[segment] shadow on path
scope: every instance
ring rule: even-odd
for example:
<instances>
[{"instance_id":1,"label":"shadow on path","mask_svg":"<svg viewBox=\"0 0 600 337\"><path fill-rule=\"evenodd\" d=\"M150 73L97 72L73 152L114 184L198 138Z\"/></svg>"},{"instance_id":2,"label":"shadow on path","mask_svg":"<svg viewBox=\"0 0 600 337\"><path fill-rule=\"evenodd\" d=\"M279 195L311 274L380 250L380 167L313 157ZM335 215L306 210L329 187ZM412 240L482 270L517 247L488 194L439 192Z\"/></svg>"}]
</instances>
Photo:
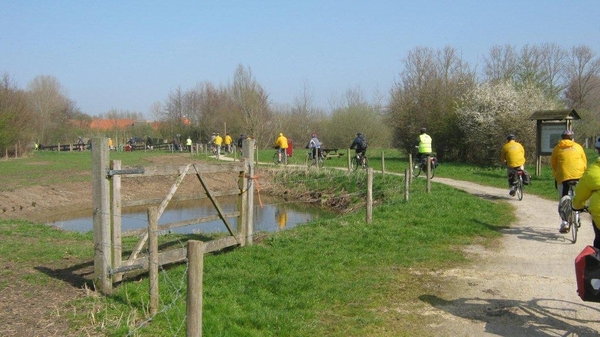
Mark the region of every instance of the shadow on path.
<instances>
[{"instance_id":1,"label":"shadow on path","mask_svg":"<svg viewBox=\"0 0 600 337\"><path fill-rule=\"evenodd\" d=\"M569 335L582 336L598 336L600 332L596 330L583 326L587 323L594 323L597 321L575 319L577 311L582 309L596 311L596 317L600 316L600 309L583 304L551 299L535 299L527 301L468 298L459 298L455 300L448 301L434 295L420 295L420 300L427 303L436 308L455 316L471 320L476 320L485 323L485 332L501 336L565 336Z\"/></svg>"}]
</instances>

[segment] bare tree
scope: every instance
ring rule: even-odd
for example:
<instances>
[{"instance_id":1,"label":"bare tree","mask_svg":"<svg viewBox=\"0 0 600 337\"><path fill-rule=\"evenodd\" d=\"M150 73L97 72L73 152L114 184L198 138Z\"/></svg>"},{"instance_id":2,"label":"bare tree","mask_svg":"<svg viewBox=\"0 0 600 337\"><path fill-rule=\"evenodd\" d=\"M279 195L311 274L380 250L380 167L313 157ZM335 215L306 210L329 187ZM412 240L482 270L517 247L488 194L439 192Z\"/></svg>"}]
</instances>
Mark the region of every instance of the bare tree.
<instances>
[{"instance_id":1,"label":"bare tree","mask_svg":"<svg viewBox=\"0 0 600 337\"><path fill-rule=\"evenodd\" d=\"M411 51L405 61L404 71L400 75L400 80L391 91L391 100L387 110L388 121L394 128L394 144L408 152L412 150L418 132L421 127L427 127L434 140L434 147L440 157L457 156L461 150L457 138L456 116L453 112L455 102L472 88L475 83L475 74L468 65L453 48L449 47L436 51L432 49L419 47Z\"/></svg>"},{"instance_id":2,"label":"bare tree","mask_svg":"<svg viewBox=\"0 0 600 337\"><path fill-rule=\"evenodd\" d=\"M7 152L10 156L14 151L16 146L20 145L18 151L22 151L25 148L29 148L27 145L36 140L33 125L35 118L32 112L28 109L26 93L18 88L10 76L5 73L0 79L0 157L4 156Z\"/></svg>"},{"instance_id":3,"label":"bare tree","mask_svg":"<svg viewBox=\"0 0 600 337\"><path fill-rule=\"evenodd\" d=\"M45 142L68 141L70 139L65 139L64 128L69 118L69 114L73 109L72 102L67 98L61 85L55 77L51 76L37 76L28 84L28 98L30 109L37 115L36 122L36 127L40 141Z\"/></svg>"},{"instance_id":4,"label":"bare tree","mask_svg":"<svg viewBox=\"0 0 600 337\"><path fill-rule=\"evenodd\" d=\"M596 136L600 127L600 59L588 46L576 46L571 49L567 70L567 76L569 79L569 83L565 93L565 102L568 107L576 109L582 118L581 122L576 122L575 126L579 139Z\"/></svg>"},{"instance_id":5,"label":"bare tree","mask_svg":"<svg viewBox=\"0 0 600 337\"><path fill-rule=\"evenodd\" d=\"M545 90L548 97L556 98L560 98L560 95L567 86L566 75L566 70L565 63L567 59L567 52L555 44L543 44L541 47L543 72L545 77L541 80L545 83Z\"/></svg>"},{"instance_id":6,"label":"bare tree","mask_svg":"<svg viewBox=\"0 0 600 337\"><path fill-rule=\"evenodd\" d=\"M259 145L263 147L270 143L273 136L271 129L271 113L268 101L268 94L253 76L250 68L247 69L240 64L236 70L231 91L237 109L240 113L248 133L256 138Z\"/></svg>"},{"instance_id":7,"label":"bare tree","mask_svg":"<svg viewBox=\"0 0 600 337\"><path fill-rule=\"evenodd\" d=\"M567 69L567 73L570 80L570 84L566 96L568 105L573 108L577 108L584 103L590 92L596 89L600 84L596 80L600 75L600 60L592 50L586 46L578 46L572 48L569 61L569 65Z\"/></svg>"},{"instance_id":8,"label":"bare tree","mask_svg":"<svg viewBox=\"0 0 600 337\"><path fill-rule=\"evenodd\" d=\"M484 66L485 80L493 83L498 82L504 82L508 80L514 80L516 76L518 67L518 58L517 53L514 47L509 45L502 46L494 46L490 49L489 58L484 58Z\"/></svg>"}]
</instances>

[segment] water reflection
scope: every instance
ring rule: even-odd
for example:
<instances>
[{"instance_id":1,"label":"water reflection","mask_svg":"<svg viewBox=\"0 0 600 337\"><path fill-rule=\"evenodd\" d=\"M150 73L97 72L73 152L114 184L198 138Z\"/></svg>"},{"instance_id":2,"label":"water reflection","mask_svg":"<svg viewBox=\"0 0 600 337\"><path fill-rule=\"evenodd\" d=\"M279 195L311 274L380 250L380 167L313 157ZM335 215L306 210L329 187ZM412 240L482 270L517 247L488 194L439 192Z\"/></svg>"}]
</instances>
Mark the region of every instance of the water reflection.
<instances>
[{"instance_id":1,"label":"water reflection","mask_svg":"<svg viewBox=\"0 0 600 337\"><path fill-rule=\"evenodd\" d=\"M266 231L271 232L291 228L318 219L332 215L316 207L304 204L289 203L279 199L262 197L264 206L255 205L253 214L254 232ZM188 203L176 204L166 210L159 220L159 225L209 216L218 214L209 200L196 201L192 204ZM93 230L93 221L91 215L72 217L66 215L61 218L47 223L55 227L70 231L87 232ZM216 220L208 222L168 230L172 232L181 234L227 232L225 224L220 220ZM122 214L122 231L128 231L147 227L147 218L145 209L139 209ZM236 211L236 198L223 198L218 200L224 214ZM237 217L232 217L227 219L235 231L237 227Z\"/></svg>"},{"instance_id":2,"label":"water reflection","mask_svg":"<svg viewBox=\"0 0 600 337\"><path fill-rule=\"evenodd\" d=\"M278 226L279 229L282 229L286 227L287 223L287 211L284 209L286 208L278 208L275 214L275 216Z\"/></svg>"}]
</instances>

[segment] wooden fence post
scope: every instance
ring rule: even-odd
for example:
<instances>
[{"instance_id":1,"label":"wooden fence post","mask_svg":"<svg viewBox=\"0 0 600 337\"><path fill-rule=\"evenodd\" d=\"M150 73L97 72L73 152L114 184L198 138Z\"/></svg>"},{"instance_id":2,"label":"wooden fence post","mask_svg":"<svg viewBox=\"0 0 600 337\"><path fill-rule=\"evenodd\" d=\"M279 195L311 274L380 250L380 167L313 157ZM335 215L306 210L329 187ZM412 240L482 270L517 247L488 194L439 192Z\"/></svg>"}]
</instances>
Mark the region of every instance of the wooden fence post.
<instances>
[{"instance_id":1,"label":"wooden fence post","mask_svg":"<svg viewBox=\"0 0 600 337\"><path fill-rule=\"evenodd\" d=\"M149 282L150 300L149 307L150 315L152 316L156 314L158 310L159 298L158 265L159 267L158 250L158 209L155 205L147 208L148 231L149 265Z\"/></svg>"},{"instance_id":2,"label":"wooden fence post","mask_svg":"<svg viewBox=\"0 0 600 337\"><path fill-rule=\"evenodd\" d=\"M405 169L405 186L404 200L407 201L409 200L409 196L410 178L410 169Z\"/></svg>"},{"instance_id":3,"label":"wooden fence post","mask_svg":"<svg viewBox=\"0 0 600 337\"><path fill-rule=\"evenodd\" d=\"M351 154L350 156L351 150L349 149L345 150L347 151L347 164L348 172L351 172L352 168L351 170L351 160L353 160L353 158L351 158Z\"/></svg>"},{"instance_id":4,"label":"wooden fence post","mask_svg":"<svg viewBox=\"0 0 600 337\"><path fill-rule=\"evenodd\" d=\"M109 159L108 146L105 138L97 138L92 139L92 190L93 212L94 255L94 279L100 281L99 290L105 294L110 294L112 291L112 282L109 276L109 270L111 266L112 259L110 238L110 203L109 182L107 178L107 169L109 166Z\"/></svg>"},{"instance_id":5,"label":"wooden fence post","mask_svg":"<svg viewBox=\"0 0 600 337\"><path fill-rule=\"evenodd\" d=\"M111 199L110 203L111 211L112 237L112 245L113 269L118 269L122 264L122 229L121 206L122 206L121 199L121 176L117 174L112 176L111 181L111 194L110 192ZM111 169L116 170L121 170L121 160L113 160L111 163ZM122 280L123 273L118 273L113 276L113 281L118 282Z\"/></svg>"},{"instance_id":6,"label":"wooden fence post","mask_svg":"<svg viewBox=\"0 0 600 337\"><path fill-rule=\"evenodd\" d=\"M431 181L430 177L431 171L431 163L430 156L426 156L427 163L426 182L426 192L429 193L431 192Z\"/></svg>"},{"instance_id":7,"label":"wooden fence post","mask_svg":"<svg viewBox=\"0 0 600 337\"><path fill-rule=\"evenodd\" d=\"M366 211L366 223L369 224L372 222L372 218L373 198L373 170L370 166L367 170L367 190Z\"/></svg>"},{"instance_id":8,"label":"wooden fence post","mask_svg":"<svg viewBox=\"0 0 600 337\"><path fill-rule=\"evenodd\" d=\"M247 168L239 173L238 184L241 190L237 200L237 208L240 213L237 219L237 233L240 240L240 246L245 246L246 242L247 224L246 215L247 217L248 201L248 180L249 174ZM249 166L250 161L249 159L245 159Z\"/></svg>"},{"instance_id":9,"label":"wooden fence post","mask_svg":"<svg viewBox=\"0 0 600 337\"><path fill-rule=\"evenodd\" d=\"M187 255L188 261L188 276L186 312L186 319L187 337L202 337L202 305L203 299L202 294L203 266L204 244L202 241L190 240L188 243Z\"/></svg>"},{"instance_id":10,"label":"wooden fence post","mask_svg":"<svg viewBox=\"0 0 600 337\"><path fill-rule=\"evenodd\" d=\"M409 162L409 173L408 177L409 183L412 183L413 173L414 167L413 162L412 155L410 152L408 156Z\"/></svg>"},{"instance_id":11,"label":"wooden fence post","mask_svg":"<svg viewBox=\"0 0 600 337\"><path fill-rule=\"evenodd\" d=\"M253 244L253 204L255 181L253 180L254 174L254 165L250 158L254 158L254 149L255 141L252 139L247 139L243 141L243 156L248 159L249 166L248 173L250 180L249 185L247 189L248 199L248 204L246 218L247 223L246 230L246 244L251 245Z\"/></svg>"},{"instance_id":12,"label":"wooden fence post","mask_svg":"<svg viewBox=\"0 0 600 337\"><path fill-rule=\"evenodd\" d=\"M385 173L385 156L384 151L381 152L381 157L382 168L381 170L383 176Z\"/></svg>"}]
</instances>

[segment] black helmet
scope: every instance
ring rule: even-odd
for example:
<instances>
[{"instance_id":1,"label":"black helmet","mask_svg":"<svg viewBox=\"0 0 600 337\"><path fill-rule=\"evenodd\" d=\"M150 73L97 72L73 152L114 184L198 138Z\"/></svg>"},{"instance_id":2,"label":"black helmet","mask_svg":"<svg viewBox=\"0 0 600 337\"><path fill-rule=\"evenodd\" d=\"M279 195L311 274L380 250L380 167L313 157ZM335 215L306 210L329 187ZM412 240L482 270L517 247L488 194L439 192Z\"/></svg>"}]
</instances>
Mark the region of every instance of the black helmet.
<instances>
[{"instance_id":1,"label":"black helmet","mask_svg":"<svg viewBox=\"0 0 600 337\"><path fill-rule=\"evenodd\" d=\"M509 134L508 136L507 134L507 140L515 140L516 138L517 137L513 134Z\"/></svg>"},{"instance_id":2,"label":"black helmet","mask_svg":"<svg viewBox=\"0 0 600 337\"><path fill-rule=\"evenodd\" d=\"M566 130L562 133L561 138L564 139L573 139L574 133L572 130Z\"/></svg>"},{"instance_id":3,"label":"black helmet","mask_svg":"<svg viewBox=\"0 0 600 337\"><path fill-rule=\"evenodd\" d=\"M426 133L426 131L427 131L425 127L424 127L420 129L420 133Z\"/></svg>"},{"instance_id":4,"label":"black helmet","mask_svg":"<svg viewBox=\"0 0 600 337\"><path fill-rule=\"evenodd\" d=\"M359 132L355 135L360 136L362 136L362 134L363 133Z\"/></svg>"}]
</instances>

